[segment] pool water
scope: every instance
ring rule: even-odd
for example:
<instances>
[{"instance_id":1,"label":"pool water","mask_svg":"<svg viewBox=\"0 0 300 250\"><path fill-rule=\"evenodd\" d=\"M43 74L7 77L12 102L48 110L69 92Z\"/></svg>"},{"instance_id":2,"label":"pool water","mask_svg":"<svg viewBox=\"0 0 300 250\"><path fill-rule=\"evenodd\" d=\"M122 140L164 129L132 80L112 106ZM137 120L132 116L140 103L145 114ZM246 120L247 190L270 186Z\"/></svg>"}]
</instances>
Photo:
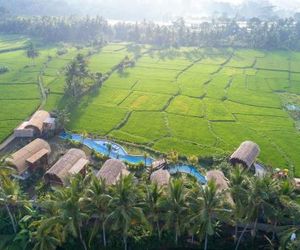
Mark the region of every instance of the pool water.
<instances>
[{"instance_id":1,"label":"pool water","mask_svg":"<svg viewBox=\"0 0 300 250\"><path fill-rule=\"evenodd\" d=\"M142 162L145 163L145 159L144 156L138 155L132 155L128 154L124 148L120 145L108 140L101 140L97 139L85 138L78 134L73 134L64 132L59 137L63 139L68 139L74 141L79 142L101 154L106 155L111 158L116 159L133 164L137 164ZM188 165L176 165L170 167L168 171L172 174L178 173L185 173L191 175L196 178L199 183L203 184L207 183L206 177L201 174L195 167ZM150 157L146 157L146 165L147 167L151 166L154 159ZM107 146L109 143L111 146L111 151L110 153Z\"/></svg>"},{"instance_id":2,"label":"pool water","mask_svg":"<svg viewBox=\"0 0 300 250\"><path fill-rule=\"evenodd\" d=\"M300 111L300 106L292 104L288 104L287 106L286 104L286 109L290 111Z\"/></svg>"},{"instance_id":3,"label":"pool water","mask_svg":"<svg viewBox=\"0 0 300 250\"><path fill-rule=\"evenodd\" d=\"M174 166L169 168L169 170L170 174L181 173L185 173L191 175L196 178L198 182L202 184L206 184L207 182L206 177L201 174L195 167L188 165L176 165Z\"/></svg>"},{"instance_id":4,"label":"pool water","mask_svg":"<svg viewBox=\"0 0 300 250\"><path fill-rule=\"evenodd\" d=\"M65 139L69 139L73 141L79 142L92 149L99 153L100 153L114 159L118 159L122 161L127 162L131 164L146 163L146 166L151 166L153 161L152 157L147 157L145 160L145 157L140 155L132 155L128 154L124 148L120 145L110 141L106 140L102 140L96 139L96 140L89 138L83 138L81 135L77 134L72 134L64 132L60 136L60 138ZM111 152L109 152L107 145L110 144L111 146Z\"/></svg>"}]
</instances>

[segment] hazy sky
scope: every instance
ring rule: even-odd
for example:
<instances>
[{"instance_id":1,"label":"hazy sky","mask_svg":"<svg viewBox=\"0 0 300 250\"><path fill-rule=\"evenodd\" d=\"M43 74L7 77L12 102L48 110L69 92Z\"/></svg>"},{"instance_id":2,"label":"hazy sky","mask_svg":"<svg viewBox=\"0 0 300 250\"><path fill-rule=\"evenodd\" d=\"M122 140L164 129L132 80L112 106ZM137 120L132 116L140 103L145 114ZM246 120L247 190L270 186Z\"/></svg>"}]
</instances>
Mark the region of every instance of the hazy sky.
<instances>
[{"instance_id":1,"label":"hazy sky","mask_svg":"<svg viewBox=\"0 0 300 250\"><path fill-rule=\"evenodd\" d=\"M266 3L270 3L275 6L274 10L283 16L289 13L293 13L296 11L300 12L300 0L66 0L70 3L77 3L83 13L85 10L96 11L105 17L115 19L122 18L129 19L143 19L143 18L152 20L160 18L165 20L178 16L186 17L191 16L209 16L215 13L226 13L230 15L244 15L247 17L260 16L264 15L260 8ZM251 4L247 4L242 7L237 6L246 2L251 2ZM236 6L236 9L231 7L229 4ZM240 9L243 13L239 13Z\"/></svg>"},{"instance_id":2,"label":"hazy sky","mask_svg":"<svg viewBox=\"0 0 300 250\"><path fill-rule=\"evenodd\" d=\"M152 5L158 4L162 4L166 2L170 3L175 2L173 3L184 2L197 5L199 5L204 3L211 2L208 0L187 0L183 1L177 0L136 0L136 2L148 4L154 6ZM270 0L268 1L272 3L280 8L295 9L300 9L300 0ZM109 0L83 0L81 1L87 2L91 2L95 3L100 2L117 2L121 4L127 3L126 2L126 0L113 0L115 1ZM229 3L237 5L249 0L213 0L216 2L222 2ZM77 0L68 0L71 1L79 1ZM260 1L262 0L257 0Z\"/></svg>"},{"instance_id":3,"label":"hazy sky","mask_svg":"<svg viewBox=\"0 0 300 250\"><path fill-rule=\"evenodd\" d=\"M283 7L294 8L300 8L300 0L270 0L270 2L277 6ZM239 4L243 2L245 2L245 0L216 0L219 2L228 2L234 4Z\"/></svg>"}]
</instances>

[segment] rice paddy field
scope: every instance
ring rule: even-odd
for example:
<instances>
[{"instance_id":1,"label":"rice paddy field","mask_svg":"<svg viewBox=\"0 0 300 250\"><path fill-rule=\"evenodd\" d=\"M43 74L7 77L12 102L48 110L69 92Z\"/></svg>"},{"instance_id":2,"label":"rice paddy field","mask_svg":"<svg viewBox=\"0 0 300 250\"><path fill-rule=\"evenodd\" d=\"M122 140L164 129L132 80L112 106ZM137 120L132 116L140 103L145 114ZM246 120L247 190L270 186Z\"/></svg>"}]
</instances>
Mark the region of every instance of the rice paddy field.
<instances>
[{"instance_id":1,"label":"rice paddy field","mask_svg":"<svg viewBox=\"0 0 300 250\"><path fill-rule=\"evenodd\" d=\"M246 49L184 48L176 50L157 50L149 48L143 50L142 56L137 59L135 67L125 69L122 73L115 71L97 92L84 97L72 113L68 129L77 132L87 132L95 136L104 136L149 147L161 152L176 150L183 155L196 155L202 157L214 155L229 154L244 140L251 140L259 144L261 151L259 159L267 165L278 167L289 167L300 177L300 134L296 124L285 107L292 100L300 101L300 53L283 51L259 51ZM29 116L41 103L41 99L38 82L39 75L44 86L50 90L44 109L51 110L63 106L64 78L62 71L65 66L78 52L76 48L69 48L68 53L61 56L56 55L56 48L40 49L40 56L36 59L35 66L27 66L31 63L22 50L0 53L0 63L12 68L9 72L0 76L0 102L1 107L0 118L0 140L4 139L20 121ZM88 57L90 72L108 72L126 56L132 57L125 44L108 44L98 53ZM16 46L2 38L0 42L0 46ZM22 39L15 42L21 43Z\"/></svg>"},{"instance_id":2,"label":"rice paddy field","mask_svg":"<svg viewBox=\"0 0 300 250\"><path fill-rule=\"evenodd\" d=\"M33 60L26 57L26 48L30 39L25 37L0 35L0 67L4 67L8 68L8 72L0 75L0 141L2 141L12 133L13 129L26 119L40 107L43 103L40 83L49 90L49 93L45 108L51 110L57 107L59 101L61 100L64 87L64 80L60 72L76 54L81 52L72 47L68 47L67 53L61 56L57 55L57 46L38 46L39 56ZM40 41L33 41L38 44ZM82 53L86 52L83 49Z\"/></svg>"}]
</instances>

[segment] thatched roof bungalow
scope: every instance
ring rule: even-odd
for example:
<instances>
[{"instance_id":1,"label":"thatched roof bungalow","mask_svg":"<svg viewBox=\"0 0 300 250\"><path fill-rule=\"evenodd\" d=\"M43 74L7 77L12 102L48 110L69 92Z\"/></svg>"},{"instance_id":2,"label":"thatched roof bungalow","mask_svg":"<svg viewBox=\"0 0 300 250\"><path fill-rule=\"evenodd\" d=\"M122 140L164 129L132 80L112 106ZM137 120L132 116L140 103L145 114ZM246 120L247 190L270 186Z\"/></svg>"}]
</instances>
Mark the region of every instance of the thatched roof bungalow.
<instances>
[{"instance_id":1,"label":"thatched roof bungalow","mask_svg":"<svg viewBox=\"0 0 300 250\"><path fill-rule=\"evenodd\" d=\"M156 183L157 185L161 187L167 185L168 185L170 178L170 174L167 170L163 170L161 169L156 171L151 174L150 179L152 183Z\"/></svg>"},{"instance_id":2,"label":"thatched roof bungalow","mask_svg":"<svg viewBox=\"0 0 300 250\"><path fill-rule=\"evenodd\" d=\"M34 114L28 122L26 128L32 128L35 132L37 135L41 135L43 131L43 125L44 121L50 118L50 114L46 111L42 110L38 110L38 111L34 113Z\"/></svg>"},{"instance_id":3,"label":"thatched roof bungalow","mask_svg":"<svg viewBox=\"0 0 300 250\"><path fill-rule=\"evenodd\" d=\"M51 152L51 150L50 146L47 142L43 140L38 138L28 144L16 152L6 159L7 163L17 170L19 176L23 176L22 175L29 170L31 171L38 167L44 166L48 164L48 157Z\"/></svg>"},{"instance_id":4,"label":"thatched roof bungalow","mask_svg":"<svg viewBox=\"0 0 300 250\"><path fill-rule=\"evenodd\" d=\"M248 168L250 168L254 163L260 152L260 150L259 146L255 143L251 141L244 141L239 147L231 156L230 158L230 162L234 165L239 164L241 164Z\"/></svg>"},{"instance_id":5,"label":"thatched roof bungalow","mask_svg":"<svg viewBox=\"0 0 300 250\"><path fill-rule=\"evenodd\" d=\"M151 166L153 170L157 170L165 167L167 163L165 159L160 159L153 161L153 162Z\"/></svg>"},{"instance_id":6,"label":"thatched roof bungalow","mask_svg":"<svg viewBox=\"0 0 300 250\"><path fill-rule=\"evenodd\" d=\"M17 128L14 130L15 137L29 137L40 136L43 134L43 130L44 122L50 118L50 114L46 111L42 110L39 110L35 112L29 121L24 122Z\"/></svg>"},{"instance_id":7,"label":"thatched roof bungalow","mask_svg":"<svg viewBox=\"0 0 300 250\"><path fill-rule=\"evenodd\" d=\"M214 180L217 186L218 192L226 191L229 187L227 178L225 177L223 172L219 170L210 170L212 171L208 171L206 175L207 181L209 181ZM228 192L226 195L226 199L229 204L234 204L234 203L230 194Z\"/></svg>"},{"instance_id":8,"label":"thatched roof bungalow","mask_svg":"<svg viewBox=\"0 0 300 250\"><path fill-rule=\"evenodd\" d=\"M115 159L110 159L106 161L96 175L98 179L102 178L101 179L105 180L106 184L109 185L114 185L119 179L121 175L124 176L126 176L130 174L130 173L131 172L127 171L126 166L122 161Z\"/></svg>"},{"instance_id":9,"label":"thatched roof bungalow","mask_svg":"<svg viewBox=\"0 0 300 250\"><path fill-rule=\"evenodd\" d=\"M44 178L47 184L48 183L58 185L66 185L67 183L68 177L74 174L81 173L85 173L86 167L87 166L89 162L84 151L78 149L72 148L74 149L71 149L58 160L49 170L45 173Z\"/></svg>"}]
</instances>

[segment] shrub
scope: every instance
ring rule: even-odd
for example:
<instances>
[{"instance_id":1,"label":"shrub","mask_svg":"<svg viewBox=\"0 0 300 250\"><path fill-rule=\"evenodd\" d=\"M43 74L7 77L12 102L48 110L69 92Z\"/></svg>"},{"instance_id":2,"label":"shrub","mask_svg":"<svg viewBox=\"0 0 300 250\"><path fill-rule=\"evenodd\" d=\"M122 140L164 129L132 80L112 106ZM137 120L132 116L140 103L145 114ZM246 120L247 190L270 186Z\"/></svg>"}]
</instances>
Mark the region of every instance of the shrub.
<instances>
[{"instance_id":1,"label":"shrub","mask_svg":"<svg viewBox=\"0 0 300 250\"><path fill-rule=\"evenodd\" d=\"M68 141L68 145L72 146L70 147L80 148L84 145L80 142L74 141L75 140L70 140L68 139L67 143Z\"/></svg>"},{"instance_id":2,"label":"shrub","mask_svg":"<svg viewBox=\"0 0 300 250\"><path fill-rule=\"evenodd\" d=\"M92 150L91 154L92 158L96 161L107 161L105 160L109 159L109 157L100 153L99 153L94 150Z\"/></svg>"},{"instance_id":3,"label":"shrub","mask_svg":"<svg viewBox=\"0 0 300 250\"><path fill-rule=\"evenodd\" d=\"M0 69L0 74L3 74L9 71L9 68L5 66L1 66Z\"/></svg>"},{"instance_id":4,"label":"shrub","mask_svg":"<svg viewBox=\"0 0 300 250\"><path fill-rule=\"evenodd\" d=\"M126 163L128 170L137 172L138 171L144 170L145 166L146 165L142 162L140 162L136 164L131 164L127 162Z\"/></svg>"},{"instance_id":5,"label":"shrub","mask_svg":"<svg viewBox=\"0 0 300 250\"><path fill-rule=\"evenodd\" d=\"M65 48L62 48L58 49L56 53L58 53L56 54L60 56L68 53L68 50Z\"/></svg>"}]
</instances>

